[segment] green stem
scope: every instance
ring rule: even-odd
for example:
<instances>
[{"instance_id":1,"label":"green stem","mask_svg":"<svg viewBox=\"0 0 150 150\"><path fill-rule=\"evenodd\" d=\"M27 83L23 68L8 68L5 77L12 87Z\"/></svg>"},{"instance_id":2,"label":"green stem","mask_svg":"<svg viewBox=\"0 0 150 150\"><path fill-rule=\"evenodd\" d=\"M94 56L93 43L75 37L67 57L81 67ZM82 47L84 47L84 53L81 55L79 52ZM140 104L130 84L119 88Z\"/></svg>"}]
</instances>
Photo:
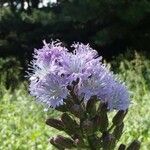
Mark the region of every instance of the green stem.
<instances>
[{"instance_id":1,"label":"green stem","mask_svg":"<svg viewBox=\"0 0 150 150\"><path fill-rule=\"evenodd\" d=\"M90 135L92 136L88 136L87 138L89 145L89 149L92 150L96 150L94 143L94 142L93 138L94 140L94 135Z\"/></svg>"},{"instance_id":2,"label":"green stem","mask_svg":"<svg viewBox=\"0 0 150 150\"><path fill-rule=\"evenodd\" d=\"M114 124L108 129L108 133L109 132L114 128Z\"/></svg>"}]
</instances>

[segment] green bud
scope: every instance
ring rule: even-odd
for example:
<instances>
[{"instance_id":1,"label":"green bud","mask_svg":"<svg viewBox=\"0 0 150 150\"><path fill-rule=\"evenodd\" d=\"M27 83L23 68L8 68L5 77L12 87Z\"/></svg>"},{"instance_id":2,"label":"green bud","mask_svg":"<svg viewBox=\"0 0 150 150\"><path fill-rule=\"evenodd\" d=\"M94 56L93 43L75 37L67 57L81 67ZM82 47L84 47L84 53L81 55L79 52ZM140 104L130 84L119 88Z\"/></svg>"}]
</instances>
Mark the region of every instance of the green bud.
<instances>
[{"instance_id":1,"label":"green bud","mask_svg":"<svg viewBox=\"0 0 150 150\"><path fill-rule=\"evenodd\" d=\"M99 146L99 142L98 144L97 138L95 134L91 134L93 135L89 135L87 138L89 147L93 150L96 150Z\"/></svg>"},{"instance_id":2,"label":"green bud","mask_svg":"<svg viewBox=\"0 0 150 150\"><path fill-rule=\"evenodd\" d=\"M81 106L76 104L74 104L71 108L70 110L72 114L73 114L77 117L79 118L83 118L84 116L84 112Z\"/></svg>"},{"instance_id":3,"label":"green bud","mask_svg":"<svg viewBox=\"0 0 150 150\"><path fill-rule=\"evenodd\" d=\"M92 119L94 125L94 129L96 132L99 128L101 121L99 116L97 115L93 118Z\"/></svg>"},{"instance_id":4,"label":"green bud","mask_svg":"<svg viewBox=\"0 0 150 150\"><path fill-rule=\"evenodd\" d=\"M125 150L139 150L140 149L140 145L141 145L139 141L135 140L127 147L127 149Z\"/></svg>"},{"instance_id":5,"label":"green bud","mask_svg":"<svg viewBox=\"0 0 150 150\"><path fill-rule=\"evenodd\" d=\"M98 110L98 114L99 113L107 112L109 110L107 108L107 104L102 102L99 104Z\"/></svg>"},{"instance_id":6,"label":"green bud","mask_svg":"<svg viewBox=\"0 0 150 150\"><path fill-rule=\"evenodd\" d=\"M65 127L65 129L66 129L68 134L75 134L75 133L80 131L79 128L79 126L76 122L76 121L71 118L67 113L63 113L61 117L61 119Z\"/></svg>"},{"instance_id":7,"label":"green bud","mask_svg":"<svg viewBox=\"0 0 150 150\"><path fill-rule=\"evenodd\" d=\"M55 147L60 150L65 150L65 149L61 144L55 143L54 138L54 137L50 139L50 143Z\"/></svg>"},{"instance_id":8,"label":"green bud","mask_svg":"<svg viewBox=\"0 0 150 150\"><path fill-rule=\"evenodd\" d=\"M51 118L46 120L46 124L61 131L64 130L64 125L62 121L60 120L55 119Z\"/></svg>"},{"instance_id":9,"label":"green bud","mask_svg":"<svg viewBox=\"0 0 150 150\"><path fill-rule=\"evenodd\" d=\"M124 118L127 113L127 111L121 110L119 111L118 111L116 115L114 117L112 121L114 125L118 126L119 125L122 123Z\"/></svg>"},{"instance_id":10,"label":"green bud","mask_svg":"<svg viewBox=\"0 0 150 150\"><path fill-rule=\"evenodd\" d=\"M116 141L114 136L113 135L106 132L104 132L102 136L102 141L103 139L102 145L103 149L106 150L113 150L115 146L115 141Z\"/></svg>"},{"instance_id":11,"label":"green bud","mask_svg":"<svg viewBox=\"0 0 150 150\"><path fill-rule=\"evenodd\" d=\"M102 132L106 131L108 126L108 118L107 114L102 114L104 115L100 116L101 124L100 122L99 130Z\"/></svg>"},{"instance_id":12,"label":"green bud","mask_svg":"<svg viewBox=\"0 0 150 150\"><path fill-rule=\"evenodd\" d=\"M72 101L72 97L68 96L67 99L64 100L65 104L67 110L70 111L70 109L74 104L73 99Z\"/></svg>"},{"instance_id":13,"label":"green bud","mask_svg":"<svg viewBox=\"0 0 150 150\"><path fill-rule=\"evenodd\" d=\"M98 115L97 120L99 124L99 129L102 133L103 132L107 131L108 125L109 124L108 119L107 113L108 109L107 111L107 105L103 103L101 104L100 105L100 106L98 110Z\"/></svg>"},{"instance_id":14,"label":"green bud","mask_svg":"<svg viewBox=\"0 0 150 150\"><path fill-rule=\"evenodd\" d=\"M96 106L97 98L98 97L95 96L91 97L88 101L86 106L86 110L89 114L91 117L95 115L96 113Z\"/></svg>"},{"instance_id":15,"label":"green bud","mask_svg":"<svg viewBox=\"0 0 150 150\"><path fill-rule=\"evenodd\" d=\"M94 143L93 143L95 148L97 149L95 150L100 150L98 149L102 148L102 143L101 138L100 138L96 136L95 135Z\"/></svg>"},{"instance_id":16,"label":"green bud","mask_svg":"<svg viewBox=\"0 0 150 150\"><path fill-rule=\"evenodd\" d=\"M60 145L65 148L71 149L71 148L75 147L74 141L69 138L64 137L60 135L58 135L58 136L54 138L54 142L55 144Z\"/></svg>"},{"instance_id":17,"label":"green bud","mask_svg":"<svg viewBox=\"0 0 150 150\"><path fill-rule=\"evenodd\" d=\"M67 109L66 105L59 105L61 106L54 108L57 110L61 112L66 112L67 110Z\"/></svg>"},{"instance_id":18,"label":"green bud","mask_svg":"<svg viewBox=\"0 0 150 150\"><path fill-rule=\"evenodd\" d=\"M118 140L119 140L122 134L124 126L124 125L123 121L119 126L116 126L113 132L113 134L117 141Z\"/></svg>"},{"instance_id":19,"label":"green bud","mask_svg":"<svg viewBox=\"0 0 150 150\"><path fill-rule=\"evenodd\" d=\"M87 133L85 134L89 135L93 134L94 129L93 126L93 122L87 119L88 120L83 121L82 126L84 133Z\"/></svg>"},{"instance_id":20,"label":"green bud","mask_svg":"<svg viewBox=\"0 0 150 150\"><path fill-rule=\"evenodd\" d=\"M125 150L126 146L123 144L121 144L118 149L119 150Z\"/></svg>"}]
</instances>

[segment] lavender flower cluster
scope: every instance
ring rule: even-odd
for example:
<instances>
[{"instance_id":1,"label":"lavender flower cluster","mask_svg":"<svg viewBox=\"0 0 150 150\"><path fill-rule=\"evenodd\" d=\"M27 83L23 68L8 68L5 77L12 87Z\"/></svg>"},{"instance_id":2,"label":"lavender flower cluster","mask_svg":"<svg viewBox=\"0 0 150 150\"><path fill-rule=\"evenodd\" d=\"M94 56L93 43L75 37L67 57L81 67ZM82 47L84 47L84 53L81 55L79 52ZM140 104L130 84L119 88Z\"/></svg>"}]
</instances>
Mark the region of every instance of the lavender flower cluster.
<instances>
[{"instance_id":1,"label":"lavender flower cluster","mask_svg":"<svg viewBox=\"0 0 150 150\"><path fill-rule=\"evenodd\" d=\"M107 103L109 109L126 110L128 107L130 102L129 99L129 94L125 85L118 80L114 74L110 71L106 65L102 63L102 57L99 57L97 52L88 45L78 43L71 46L73 48L73 52L69 52L68 49L63 46L61 42L57 41L52 42L47 44L44 40L44 45L42 49L36 50L34 54L34 59L32 62L32 67L29 68L33 71L30 75L30 86L29 88L31 95L35 96L37 100L44 103L49 107L55 108L65 103L64 98L65 100L69 96L70 92L67 87L72 85L73 81L80 80L74 89L74 93L80 98L84 99L85 103L89 100L91 96L96 96L101 101Z\"/></svg>"}]
</instances>

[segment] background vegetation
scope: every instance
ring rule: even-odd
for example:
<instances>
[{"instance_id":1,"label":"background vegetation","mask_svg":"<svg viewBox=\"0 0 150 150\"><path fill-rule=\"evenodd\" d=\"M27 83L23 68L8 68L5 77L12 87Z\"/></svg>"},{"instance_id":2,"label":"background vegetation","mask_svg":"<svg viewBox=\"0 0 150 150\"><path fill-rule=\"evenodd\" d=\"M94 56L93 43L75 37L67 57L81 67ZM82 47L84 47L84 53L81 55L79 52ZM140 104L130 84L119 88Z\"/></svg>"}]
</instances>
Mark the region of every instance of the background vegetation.
<instances>
[{"instance_id":1,"label":"background vegetation","mask_svg":"<svg viewBox=\"0 0 150 150\"><path fill-rule=\"evenodd\" d=\"M149 51L150 47L149 41L150 41L150 0L136 0L132 1L128 0L57 0L57 3L50 3L46 6L42 6L45 0L1 0L1 4L0 29L0 55L6 56L11 55L17 56L22 61L30 57L32 52L34 48L39 48L42 44L42 40L45 39L49 41L52 39L59 39L64 42L65 46L75 41L81 41L79 42L89 43L98 50L104 55L108 58L121 52L125 52L127 48L139 50L144 51Z\"/></svg>"},{"instance_id":2,"label":"background vegetation","mask_svg":"<svg viewBox=\"0 0 150 150\"><path fill-rule=\"evenodd\" d=\"M26 81L22 82L13 90L13 92L11 88L6 89L5 83L8 77L4 74L12 72L10 76L15 79L19 77L16 74L16 70L17 69L13 68L14 71L10 70L5 70L3 75L2 73L0 77L1 78L0 103L0 149L9 150L29 150L27 149L36 150L52 150L53 148L48 142L49 137L54 136L54 133L59 132L52 128L48 127L45 123L46 118L51 117L58 117L58 112L51 109L47 112L43 111L44 107L35 102L33 98L29 96ZM133 139L139 139L142 143L141 150L148 150L150 146L150 129L149 131L150 122L149 118L150 118L149 108L150 102L149 100L150 96L150 59L136 53L130 59L126 56L121 56L116 58L111 62L113 70L117 73L119 73L120 77L125 80L131 92L132 98L132 103L125 121L125 126L124 133L122 137L121 142L125 143L129 143ZM8 63L6 60L6 64Z\"/></svg>"},{"instance_id":3,"label":"background vegetation","mask_svg":"<svg viewBox=\"0 0 150 150\"><path fill-rule=\"evenodd\" d=\"M49 42L52 39L60 39L64 44L66 46L75 41L86 43L88 43L107 59L113 71L119 74L119 75L127 84L132 96L132 104L126 119L124 134L121 141L128 144L133 139L138 138L142 143L141 150L148 150L150 146L150 128L150 114L149 110L150 100L150 46L150 0L136 0L132 1L126 0L59 0L55 3L49 3L44 6L44 0L1 0L0 3L1 6L0 11L0 149L7 150L44 150L51 150L53 149L49 143L48 138L54 135L57 131L46 126L45 123L46 118L51 116L58 117L58 111L50 110L47 112L43 112L43 107L35 102L28 92L28 84L24 77L27 64L32 57L33 48L38 48L42 46L42 40L45 39Z\"/></svg>"}]
</instances>

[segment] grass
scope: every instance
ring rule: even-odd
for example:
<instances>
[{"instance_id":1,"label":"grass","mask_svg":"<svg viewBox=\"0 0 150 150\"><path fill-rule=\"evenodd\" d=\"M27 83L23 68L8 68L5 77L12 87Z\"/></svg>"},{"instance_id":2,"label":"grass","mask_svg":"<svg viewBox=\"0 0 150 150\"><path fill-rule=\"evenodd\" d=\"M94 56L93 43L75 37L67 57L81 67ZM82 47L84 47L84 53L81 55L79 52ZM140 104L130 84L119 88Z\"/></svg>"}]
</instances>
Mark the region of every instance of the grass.
<instances>
[{"instance_id":1,"label":"grass","mask_svg":"<svg viewBox=\"0 0 150 150\"><path fill-rule=\"evenodd\" d=\"M59 117L59 113L51 109L47 112L43 112L43 106L37 104L34 100L28 93L26 83L19 84L15 89L6 89L4 82L8 79L4 79L4 75L1 75L0 78L1 79L0 84L0 150L52 150L54 149L49 143L48 139L52 136L56 135L57 131L52 128L48 127L45 123L45 119L49 117ZM149 109L150 103L150 60L139 54L135 53L134 59L127 59L123 56L121 56L116 59L111 63L114 71L119 73L120 77L125 80L131 92L132 98L132 104L130 107L129 112L125 120L125 128L124 133L121 139L121 143L130 143L134 139L139 139L142 143L141 150L148 150L150 146L150 129L149 131L150 123L150 113ZM11 74L12 78L14 76Z\"/></svg>"},{"instance_id":2,"label":"grass","mask_svg":"<svg viewBox=\"0 0 150 150\"><path fill-rule=\"evenodd\" d=\"M45 123L45 119L49 116L56 116L58 113L51 110L47 113L43 112L43 107L34 102L25 89L24 85L20 85L20 89L17 89L12 92L14 93L10 93L10 91L6 90L2 96L1 94L0 109L0 115L1 113L0 122L0 149L5 150L29 150L27 149L34 150L51 150L52 148L50 144L48 142L48 138L53 135L55 131L51 128L47 127Z\"/></svg>"}]
</instances>

